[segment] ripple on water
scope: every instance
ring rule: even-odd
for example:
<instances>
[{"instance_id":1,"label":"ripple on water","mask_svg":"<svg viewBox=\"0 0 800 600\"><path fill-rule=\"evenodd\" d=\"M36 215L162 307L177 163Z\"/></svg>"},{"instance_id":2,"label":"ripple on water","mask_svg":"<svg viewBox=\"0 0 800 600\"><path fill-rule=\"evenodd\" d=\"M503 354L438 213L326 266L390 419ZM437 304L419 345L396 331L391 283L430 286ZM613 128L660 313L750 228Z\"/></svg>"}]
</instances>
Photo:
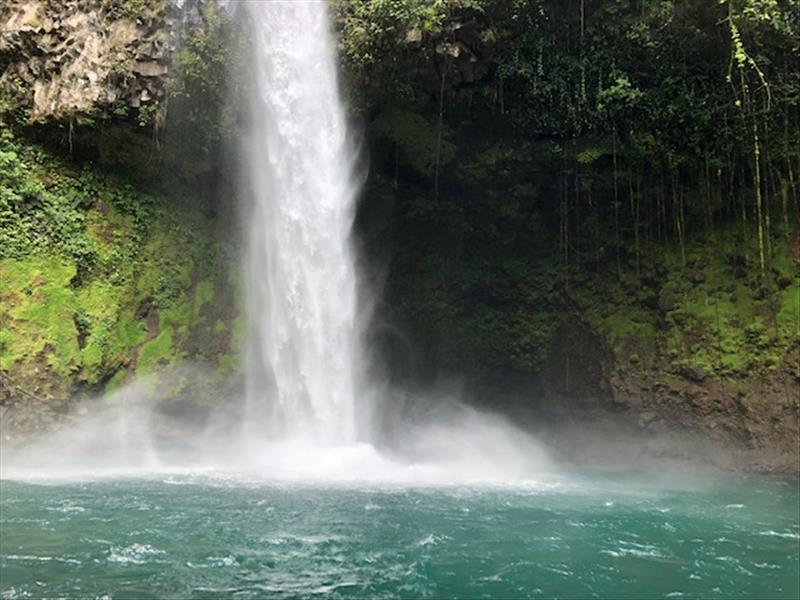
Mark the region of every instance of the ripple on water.
<instances>
[{"instance_id":1,"label":"ripple on water","mask_svg":"<svg viewBox=\"0 0 800 600\"><path fill-rule=\"evenodd\" d=\"M344 538L338 535L302 535L286 533L282 533L272 536L263 537L262 541L270 545L280 546L281 545L302 545L317 546L342 541Z\"/></svg>"},{"instance_id":2,"label":"ripple on water","mask_svg":"<svg viewBox=\"0 0 800 600\"><path fill-rule=\"evenodd\" d=\"M235 556L228 554L230 555L220 556L221 557L214 556L208 557L207 561L210 566L219 567L230 567L238 565L238 562Z\"/></svg>"},{"instance_id":3,"label":"ripple on water","mask_svg":"<svg viewBox=\"0 0 800 600\"><path fill-rule=\"evenodd\" d=\"M416 543L416 547L425 547L438 545L451 539L453 539L448 536L444 535L436 535L431 533Z\"/></svg>"},{"instance_id":4,"label":"ripple on water","mask_svg":"<svg viewBox=\"0 0 800 600\"><path fill-rule=\"evenodd\" d=\"M46 556L9 554L11 555L0 555L0 558L8 560L28 562L57 562L67 564L81 565L81 561L73 558Z\"/></svg>"},{"instance_id":5,"label":"ripple on water","mask_svg":"<svg viewBox=\"0 0 800 600\"><path fill-rule=\"evenodd\" d=\"M800 533L783 531L785 532L780 532L772 530L768 530L759 532L759 535L764 536L777 537L785 539L793 539L800 540Z\"/></svg>"},{"instance_id":6,"label":"ripple on water","mask_svg":"<svg viewBox=\"0 0 800 600\"><path fill-rule=\"evenodd\" d=\"M63 513L65 514L82 513L86 511L86 508L76 504L69 501L63 501L53 506L47 506L45 509L48 511Z\"/></svg>"},{"instance_id":7,"label":"ripple on water","mask_svg":"<svg viewBox=\"0 0 800 600\"><path fill-rule=\"evenodd\" d=\"M605 554L617 558L628 556L640 558L659 559L667 559L672 558L654 545L638 543L625 540L619 540L617 549L605 549L600 551L601 554Z\"/></svg>"},{"instance_id":8,"label":"ripple on water","mask_svg":"<svg viewBox=\"0 0 800 600\"><path fill-rule=\"evenodd\" d=\"M731 556L720 556L715 559L730 565L739 573L749 576L753 576L754 574L743 566L740 561L736 558Z\"/></svg>"},{"instance_id":9,"label":"ripple on water","mask_svg":"<svg viewBox=\"0 0 800 600\"><path fill-rule=\"evenodd\" d=\"M123 547L113 546L109 552L108 561L121 564L131 564L140 565L149 562L149 557L165 554L164 552L155 548L149 544L143 544L135 543L129 546Z\"/></svg>"},{"instance_id":10,"label":"ripple on water","mask_svg":"<svg viewBox=\"0 0 800 600\"><path fill-rule=\"evenodd\" d=\"M572 577L573 573L566 564L558 564L556 565L545 565L541 567L544 570L564 577Z\"/></svg>"}]
</instances>

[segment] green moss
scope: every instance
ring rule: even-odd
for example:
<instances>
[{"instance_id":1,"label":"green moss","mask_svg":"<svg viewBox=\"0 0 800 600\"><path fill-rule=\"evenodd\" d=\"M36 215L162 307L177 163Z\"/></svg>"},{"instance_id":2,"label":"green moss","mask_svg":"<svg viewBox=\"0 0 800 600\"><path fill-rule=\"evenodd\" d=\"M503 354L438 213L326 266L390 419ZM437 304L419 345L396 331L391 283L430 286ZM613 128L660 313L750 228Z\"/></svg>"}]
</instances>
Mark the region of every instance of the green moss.
<instances>
[{"instance_id":1,"label":"green moss","mask_svg":"<svg viewBox=\"0 0 800 600\"><path fill-rule=\"evenodd\" d=\"M209 279L204 279L198 283L195 290L192 312L192 320L198 320L200 317L204 306L212 302L214 298L214 283Z\"/></svg>"},{"instance_id":2,"label":"green moss","mask_svg":"<svg viewBox=\"0 0 800 600\"><path fill-rule=\"evenodd\" d=\"M82 377L89 383L96 383L103 374L106 367L111 366L113 362L110 351L114 344L114 337L124 291L124 288L105 281L96 280L80 290L77 295L80 321L85 329L84 333L85 337L82 353Z\"/></svg>"},{"instance_id":3,"label":"green moss","mask_svg":"<svg viewBox=\"0 0 800 600\"><path fill-rule=\"evenodd\" d=\"M171 327L181 334L186 334L192 321L193 304L191 299L181 298L179 302L168 308L163 309L159 311L160 321L162 327Z\"/></svg>"},{"instance_id":4,"label":"green moss","mask_svg":"<svg viewBox=\"0 0 800 600\"><path fill-rule=\"evenodd\" d=\"M236 269L232 269L228 274L228 283L233 289L235 311L233 321L231 328L232 332L230 343L230 349L237 351L243 348L246 340L248 323L245 307L245 288L242 274L240 270Z\"/></svg>"},{"instance_id":5,"label":"green moss","mask_svg":"<svg viewBox=\"0 0 800 600\"><path fill-rule=\"evenodd\" d=\"M28 368L41 357L58 376L67 377L82 363L75 323L76 303L74 294L69 285L76 273L75 265L58 259L34 258L27 260L8 259L0 261L0 297L2 309L0 313L0 339L3 345L0 354L0 369Z\"/></svg>"},{"instance_id":6,"label":"green moss","mask_svg":"<svg viewBox=\"0 0 800 600\"><path fill-rule=\"evenodd\" d=\"M786 329L788 333L793 333L800 339L800 279L796 279L794 285L784 290L780 294L780 308L777 317L778 322L781 328Z\"/></svg>"},{"instance_id":7,"label":"green moss","mask_svg":"<svg viewBox=\"0 0 800 600\"><path fill-rule=\"evenodd\" d=\"M135 227L134 216L122 213L113 207L103 205L101 209L88 211L86 221L86 231L93 244L101 266L107 270L112 270L118 263L123 253L131 253L135 249L128 247L135 241L134 232Z\"/></svg>"},{"instance_id":8,"label":"green moss","mask_svg":"<svg viewBox=\"0 0 800 600\"><path fill-rule=\"evenodd\" d=\"M218 364L215 372L217 376L226 376L232 373L241 372L242 370L242 365L241 356L238 354L228 354L219 356L218 360Z\"/></svg>"},{"instance_id":9,"label":"green moss","mask_svg":"<svg viewBox=\"0 0 800 600\"><path fill-rule=\"evenodd\" d=\"M604 330L609 340L614 348L620 348L627 340L633 336L638 336L645 339L650 339L655 335L656 331L655 325L651 321L652 317L641 310L631 310L623 313L614 313L608 316L604 321Z\"/></svg>"},{"instance_id":10,"label":"green moss","mask_svg":"<svg viewBox=\"0 0 800 600\"><path fill-rule=\"evenodd\" d=\"M0 370L13 372L15 381L62 394L79 384L95 385L113 375L111 382L133 373L151 372L159 363L179 361L191 332L210 327L205 321L207 315L217 321L233 320L233 311L222 313L213 311L216 278L216 247L208 241L208 222L193 212L175 210L166 198L143 193L124 179L86 164L81 170L55 158L46 149L20 142L5 132L0 136ZM225 352L226 337L216 340L208 358L215 359L214 352Z\"/></svg>"},{"instance_id":11,"label":"green moss","mask_svg":"<svg viewBox=\"0 0 800 600\"><path fill-rule=\"evenodd\" d=\"M121 388L127 376L127 371L124 369L119 369L106 383L104 390L105 394L109 395Z\"/></svg>"},{"instance_id":12,"label":"green moss","mask_svg":"<svg viewBox=\"0 0 800 600\"><path fill-rule=\"evenodd\" d=\"M140 376L152 374L157 370L159 366L165 366L172 362L177 358L173 348L173 331L171 327L164 327L157 337L145 343L140 349L137 363L136 374Z\"/></svg>"},{"instance_id":13,"label":"green moss","mask_svg":"<svg viewBox=\"0 0 800 600\"><path fill-rule=\"evenodd\" d=\"M795 268L783 244L774 243L773 272L762 278L754 264L749 278L744 279L731 271L730 259L756 255L752 244L743 244L734 225L718 231L712 250L707 243L694 243L687 246L687 267L682 269L679 251L674 245L666 252L665 263L669 270L664 289L671 289L680 299L677 309L669 313L667 319L666 342L667 354L676 367L691 366L728 380L760 374L774 370L783 363L786 352L793 340L798 339L796 285L778 291L775 281L792 277Z\"/></svg>"},{"instance_id":14,"label":"green moss","mask_svg":"<svg viewBox=\"0 0 800 600\"><path fill-rule=\"evenodd\" d=\"M108 361L109 365L126 364L129 362L133 349L147 339L147 329L144 323L137 320L132 310L126 309L121 312L117 321L111 336L111 341L108 351Z\"/></svg>"}]
</instances>

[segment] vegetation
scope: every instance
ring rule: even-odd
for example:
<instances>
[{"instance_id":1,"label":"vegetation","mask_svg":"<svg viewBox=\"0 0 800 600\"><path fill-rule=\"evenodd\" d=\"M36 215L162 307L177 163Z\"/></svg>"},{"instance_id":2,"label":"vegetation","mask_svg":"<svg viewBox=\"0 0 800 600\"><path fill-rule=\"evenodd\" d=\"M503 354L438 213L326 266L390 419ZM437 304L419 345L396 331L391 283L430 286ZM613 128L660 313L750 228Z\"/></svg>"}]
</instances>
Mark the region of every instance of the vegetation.
<instances>
[{"instance_id":1,"label":"vegetation","mask_svg":"<svg viewBox=\"0 0 800 600\"><path fill-rule=\"evenodd\" d=\"M44 148L25 144L6 132L0 140L0 223L0 261L2 312L0 316L0 369L17 385L42 395L63 395L75 387L95 388L111 378L115 385L132 373L147 374L186 355L187 349L206 342L228 347L227 334L214 329L220 319L233 319L233 313L209 309L216 292L228 289L228 281L218 268L220 253L225 250L213 241L210 225L199 215L174 210L167 198L142 193L120 176L98 170L90 164L78 166L57 158Z\"/></svg>"},{"instance_id":2,"label":"vegetation","mask_svg":"<svg viewBox=\"0 0 800 600\"><path fill-rule=\"evenodd\" d=\"M743 381L794 367L800 344L800 233L800 0L603 0L337 0L333 5L352 106L365 131L371 165L356 225L370 258L388 268L381 311L423 355L423 376L443 370L485 379L519 372L539 377L552 366L565 322L574 325L603 346L596 359L627 373ZM227 168L248 79L240 67L247 33L209 2L197 21L190 24L173 56L166 99L135 107L122 100L66 121L30 126L13 80L0 96L0 371L20 388L43 397L115 388L134 375L144 375L187 359L211 364L220 379L241 368L239 352L245 326L231 244L218 242L217 232L232 232L234 185ZM141 0L101 4L112 18L131 18L144 9ZM394 346L374 328L387 353ZM162 3L149 8L163 17Z\"/></svg>"},{"instance_id":3,"label":"vegetation","mask_svg":"<svg viewBox=\"0 0 800 600\"><path fill-rule=\"evenodd\" d=\"M243 58L247 40L246 32L235 24L214 2L205 4L202 26L193 27L185 33L182 44L173 57L173 75L168 85L169 99L166 128L166 147L180 150L176 153L165 154L166 172L179 173L188 180L200 177L208 181L210 175L220 177L220 169L223 165L222 157L235 143L232 137L239 116L237 110L242 98L242 89L246 83Z\"/></svg>"},{"instance_id":4,"label":"vegetation","mask_svg":"<svg viewBox=\"0 0 800 600\"><path fill-rule=\"evenodd\" d=\"M703 3L673 0L655 2L522 0L421 3L412 0L355 2L341 0L337 9L343 32L341 46L352 77L371 142L372 175L362 214L362 230L382 245L393 238L394 248L380 255L391 262L385 308L431 351L430 363L482 375L511 370L538 373L545 368L559 322L578 323L601 336L616 362L627 369L701 373L726 379L753 377L792 364L800 335L797 252L788 243L800 216L800 2L740 0Z\"/></svg>"}]
</instances>

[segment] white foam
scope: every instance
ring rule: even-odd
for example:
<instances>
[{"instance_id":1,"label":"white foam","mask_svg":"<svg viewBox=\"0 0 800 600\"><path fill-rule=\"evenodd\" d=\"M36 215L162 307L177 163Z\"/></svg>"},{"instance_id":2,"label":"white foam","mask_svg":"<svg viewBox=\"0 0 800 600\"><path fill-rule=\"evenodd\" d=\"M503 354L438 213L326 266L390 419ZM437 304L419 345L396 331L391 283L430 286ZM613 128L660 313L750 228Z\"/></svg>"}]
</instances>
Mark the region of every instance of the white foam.
<instances>
[{"instance_id":1,"label":"white foam","mask_svg":"<svg viewBox=\"0 0 800 600\"><path fill-rule=\"evenodd\" d=\"M155 548L149 544L143 544L136 543L125 547L112 547L108 558L109 562L124 564L144 564L149 561L149 557L164 554L164 552Z\"/></svg>"}]
</instances>

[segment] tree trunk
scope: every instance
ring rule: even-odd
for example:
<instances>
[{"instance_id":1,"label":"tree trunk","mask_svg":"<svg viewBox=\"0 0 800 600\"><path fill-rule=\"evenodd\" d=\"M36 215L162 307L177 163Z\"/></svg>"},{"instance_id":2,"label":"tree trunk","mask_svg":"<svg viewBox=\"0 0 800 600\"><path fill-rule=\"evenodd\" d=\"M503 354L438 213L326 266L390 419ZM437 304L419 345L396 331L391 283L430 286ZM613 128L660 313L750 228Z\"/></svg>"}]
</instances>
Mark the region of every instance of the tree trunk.
<instances>
[{"instance_id":1,"label":"tree trunk","mask_svg":"<svg viewBox=\"0 0 800 600\"><path fill-rule=\"evenodd\" d=\"M764 224L764 219L762 205L763 203L761 189L760 145L756 118L753 114L752 129L753 155L753 168L755 199L755 204L757 216L758 247L760 271L764 274L766 265L765 255Z\"/></svg>"},{"instance_id":2,"label":"tree trunk","mask_svg":"<svg viewBox=\"0 0 800 600\"><path fill-rule=\"evenodd\" d=\"M437 141L435 161L434 182L434 201L438 201L439 193L439 176L441 153L441 148L443 132L444 91L445 92L446 73L450 62L446 61L442 69L439 100L439 108L437 134Z\"/></svg>"},{"instance_id":3,"label":"tree trunk","mask_svg":"<svg viewBox=\"0 0 800 600\"><path fill-rule=\"evenodd\" d=\"M613 170L614 198L614 214L615 232L616 262L618 277L621 279L622 274L621 269L620 246L619 211L618 175L617 160L616 137L616 125L614 125L612 136Z\"/></svg>"},{"instance_id":4,"label":"tree trunk","mask_svg":"<svg viewBox=\"0 0 800 600\"><path fill-rule=\"evenodd\" d=\"M633 223L634 237L635 261L635 271L638 279L640 276L640 246L639 203L634 192L633 180L633 176L629 175L628 181L629 187L629 195L632 223Z\"/></svg>"}]
</instances>

